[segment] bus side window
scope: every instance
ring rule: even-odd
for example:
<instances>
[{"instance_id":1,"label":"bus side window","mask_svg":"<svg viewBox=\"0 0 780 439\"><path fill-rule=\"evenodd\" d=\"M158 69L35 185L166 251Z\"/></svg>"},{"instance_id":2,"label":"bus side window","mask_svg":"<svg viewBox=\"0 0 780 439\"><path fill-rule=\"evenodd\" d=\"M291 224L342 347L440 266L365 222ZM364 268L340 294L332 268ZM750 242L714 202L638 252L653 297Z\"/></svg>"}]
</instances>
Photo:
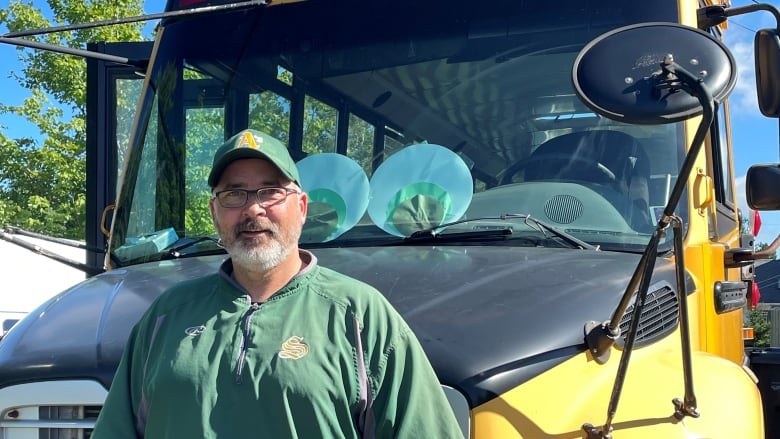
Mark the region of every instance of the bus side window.
<instances>
[{"instance_id":1,"label":"bus side window","mask_svg":"<svg viewBox=\"0 0 780 439\"><path fill-rule=\"evenodd\" d=\"M716 200L720 203L724 204L731 208L734 208L733 204L734 190L732 183L733 177L731 166L732 158L728 140L729 136L728 129L727 117L725 109L725 105L721 104L717 106L716 117L711 128L711 132L714 145L713 151L714 169L716 180L715 184L716 190Z\"/></svg>"},{"instance_id":2,"label":"bus side window","mask_svg":"<svg viewBox=\"0 0 780 439\"><path fill-rule=\"evenodd\" d=\"M719 104L716 109L716 117L711 127L712 151L714 185L718 219L718 225L717 236L722 236L733 230L735 225L738 221L734 199L735 194L733 185L734 179L732 165L732 152L729 144L728 117L725 104Z\"/></svg>"}]
</instances>

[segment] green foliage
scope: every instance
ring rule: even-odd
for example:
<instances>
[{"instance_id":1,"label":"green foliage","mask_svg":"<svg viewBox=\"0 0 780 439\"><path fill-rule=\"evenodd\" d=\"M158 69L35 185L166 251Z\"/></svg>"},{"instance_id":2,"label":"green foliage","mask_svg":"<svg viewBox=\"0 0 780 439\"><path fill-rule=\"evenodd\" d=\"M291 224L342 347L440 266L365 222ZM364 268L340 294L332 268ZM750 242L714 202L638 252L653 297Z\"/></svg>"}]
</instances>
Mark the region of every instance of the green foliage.
<instances>
[{"instance_id":1,"label":"green foliage","mask_svg":"<svg viewBox=\"0 0 780 439\"><path fill-rule=\"evenodd\" d=\"M355 160L360 164L369 177L372 173L373 147L374 127L356 116L352 115L350 117L348 139L347 155Z\"/></svg>"},{"instance_id":2,"label":"green foliage","mask_svg":"<svg viewBox=\"0 0 780 439\"><path fill-rule=\"evenodd\" d=\"M316 99L307 96L305 103L303 143L302 147L304 152L311 154L336 151L336 127L338 115L338 111L334 108Z\"/></svg>"},{"instance_id":3,"label":"green foliage","mask_svg":"<svg viewBox=\"0 0 780 439\"><path fill-rule=\"evenodd\" d=\"M207 181L213 158L213 153L223 141L224 133L223 123L224 117L224 111L221 107L217 108L204 107L188 110L186 122L188 142L187 149L185 178L186 182L185 219L185 228L187 236L207 236L215 234L210 212L208 207L211 194Z\"/></svg>"},{"instance_id":4,"label":"green foliage","mask_svg":"<svg viewBox=\"0 0 780 439\"><path fill-rule=\"evenodd\" d=\"M754 328L754 339L752 343L753 347L770 347L771 325L768 319L765 311L757 310L749 310L747 326Z\"/></svg>"},{"instance_id":5,"label":"green foliage","mask_svg":"<svg viewBox=\"0 0 780 439\"><path fill-rule=\"evenodd\" d=\"M0 99L0 114L12 114L23 118L37 127L38 132L23 138L11 139L0 132L0 225L11 225L51 235L82 240L85 232L85 146L86 62L82 58L56 53L19 47L17 53L23 69L8 74L31 93L20 105L12 105ZM11 0L7 9L0 11L0 22L13 32L72 23L81 23L142 14L143 0L48 0L48 6L51 11L51 21L29 1ZM108 41L140 41L143 22L67 32L49 33L24 38L49 44L84 49L87 42Z\"/></svg>"}]
</instances>

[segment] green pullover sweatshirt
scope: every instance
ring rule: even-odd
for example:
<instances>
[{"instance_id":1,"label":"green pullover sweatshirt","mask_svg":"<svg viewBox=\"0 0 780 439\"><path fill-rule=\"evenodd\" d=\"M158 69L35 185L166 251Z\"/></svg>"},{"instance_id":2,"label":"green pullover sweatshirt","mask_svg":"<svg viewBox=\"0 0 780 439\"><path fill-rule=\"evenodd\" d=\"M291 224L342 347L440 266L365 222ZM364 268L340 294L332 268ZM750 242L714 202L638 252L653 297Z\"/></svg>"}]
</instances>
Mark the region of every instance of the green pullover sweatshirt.
<instances>
[{"instance_id":1,"label":"green pullover sweatshirt","mask_svg":"<svg viewBox=\"0 0 780 439\"><path fill-rule=\"evenodd\" d=\"M464 437L422 347L406 323L378 291L366 284L316 264L316 258L309 254L313 262L265 303L251 303L248 294L229 277L233 267L228 259L218 273L178 284L160 296L133 329L91 439L158 438L182 439L207 438L460 438Z\"/></svg>"}]
</instances>

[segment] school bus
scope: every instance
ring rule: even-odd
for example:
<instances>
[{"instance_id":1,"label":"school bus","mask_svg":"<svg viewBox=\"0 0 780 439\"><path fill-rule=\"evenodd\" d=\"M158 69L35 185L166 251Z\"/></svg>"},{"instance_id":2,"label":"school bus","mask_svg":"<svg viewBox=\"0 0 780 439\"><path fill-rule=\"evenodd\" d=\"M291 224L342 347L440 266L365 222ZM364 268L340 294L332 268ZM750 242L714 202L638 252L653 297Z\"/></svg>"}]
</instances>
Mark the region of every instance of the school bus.
<instances>
[{"instance_id":1,"label":"school bus","mask_svg":"<svg viewBox=\"0 0 780 439\"><path fill-rule=\"evenodd\" d=\"M780 16L770 4L733 8L690 0L529 2L523 1L321 0L230 3L170 0L151 47L95 45L92 51L115 54L90 61L91 98L89 152L100 156L101 179L89 179L94 220L87 237L92 248L107 243L103 271L46 302L13 327L0 342L0 436L11 439L31 437L88 437L106 394L130 329L152 301L172 283L214 272L226 256L215 235L207 207L210 192L206 180L214 151L225 139L244 128L257 129L286 142L298 165L311 206L300 243L324 265L375 285L403 315L425 348L467 438L616 438L765 437L762 400L743 347L743 314L752 282L750 236L741 234L730 137L728 95L738 75L736 61L720 41L730 16L762 10ZM765 84L758 88L763 114L777 118L772 86L777 66L759 59ZM776 30L761 31L763 58L777 60ZM122 87L131 82L139 105L125 109ZM122 144L122 124L128 124L127 144ZM145 59L129 56L136 50L148 51Z\"/></svg>"}]
</instances>

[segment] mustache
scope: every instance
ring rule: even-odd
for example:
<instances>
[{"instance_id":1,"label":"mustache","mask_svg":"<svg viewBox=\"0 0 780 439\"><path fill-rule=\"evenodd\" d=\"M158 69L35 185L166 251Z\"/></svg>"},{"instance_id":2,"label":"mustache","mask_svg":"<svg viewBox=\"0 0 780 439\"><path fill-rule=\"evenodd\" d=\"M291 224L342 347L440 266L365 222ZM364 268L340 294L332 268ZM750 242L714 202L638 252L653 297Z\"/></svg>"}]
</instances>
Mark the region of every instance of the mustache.
<instances>
[{"instance_id":1,"label":"mustache","mask_svg":"<svg viewBox=\"0 0 780 439\"><path fill-rule=\"evenodd\" d=\"M260 222L249 220L239 224L234 227L234 231L235 235L248 231L250 232L269 231L275 234L278 232L278 228L272 223L264 224Z\"/></svg>"}]
</instances>

